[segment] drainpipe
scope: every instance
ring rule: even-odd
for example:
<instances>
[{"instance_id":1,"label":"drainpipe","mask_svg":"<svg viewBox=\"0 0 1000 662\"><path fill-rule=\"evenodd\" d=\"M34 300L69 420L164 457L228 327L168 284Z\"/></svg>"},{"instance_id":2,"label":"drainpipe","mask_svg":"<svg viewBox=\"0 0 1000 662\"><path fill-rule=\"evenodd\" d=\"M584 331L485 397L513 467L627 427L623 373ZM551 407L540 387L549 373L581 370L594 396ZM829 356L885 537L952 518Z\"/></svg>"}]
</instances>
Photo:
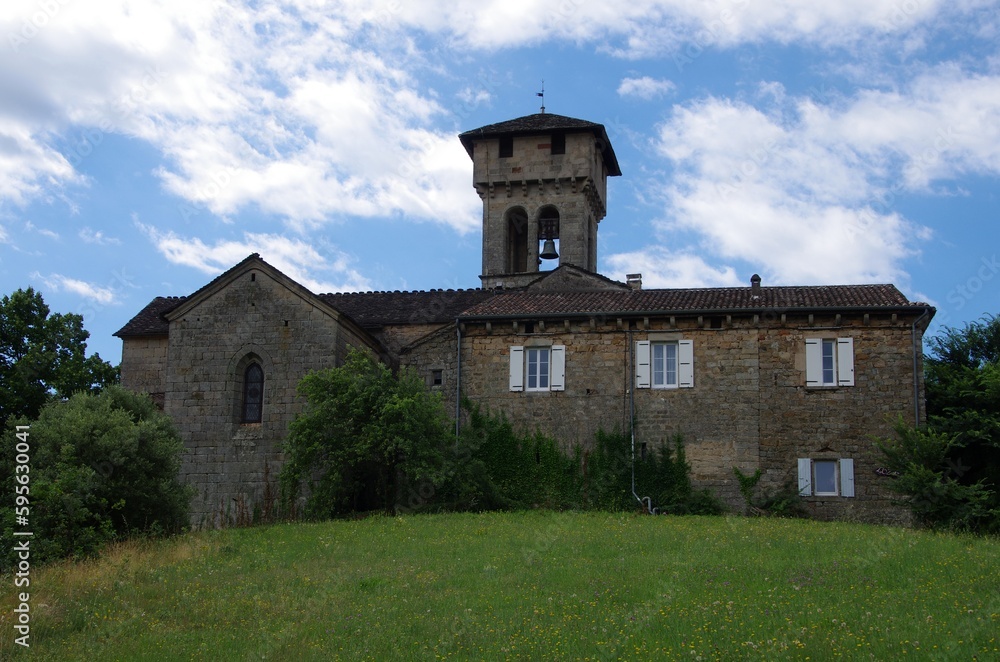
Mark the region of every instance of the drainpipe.
<instances>
[{"instance_id":1,"label":"drainpipe","mask_svg":"<svg viewBox=\"0 0 1000 662\"><path fill-rule=\"evenodd\" d=\"M628 353L629 358L626 377L626 384L628 384L630 419L631 453L631 490L634 497L640 505L644 506L650 514L655 514L651 504L651 497L640 497L636 491L635 472L635 410L634 399L635 379L634 374L635 356L634 358L635 346L633 340L633 330L627 331Z\"/></svg>"},{"instance_id":2,"label":"drainpipe","mask_svg":"<svg viewBox=\"0 0 1000 662\"><path fill-rule=\"evenodd\" d=\"M912 348L913 356L914 405L915 427L919 427L920 423L920 402L919 395L920 391L919 386L920 380L920 376L918 372L918 350L916 329L919 322L929 315L931 308L927 307L921 315L913 323L911 327Z\"/></svg>"},{"instance_id":3,"label":"drainpipe","mask_svg":"<svg viewBox=\"0 0 1000 662\"><path fill-rule=\"evenodd\" d=\"M455 424L456 446L459 442L460 426L460 414L461 368L461 326L460 321L456 319L457 355L456 385L455 420Z\"/></svg>"}]
</instances>

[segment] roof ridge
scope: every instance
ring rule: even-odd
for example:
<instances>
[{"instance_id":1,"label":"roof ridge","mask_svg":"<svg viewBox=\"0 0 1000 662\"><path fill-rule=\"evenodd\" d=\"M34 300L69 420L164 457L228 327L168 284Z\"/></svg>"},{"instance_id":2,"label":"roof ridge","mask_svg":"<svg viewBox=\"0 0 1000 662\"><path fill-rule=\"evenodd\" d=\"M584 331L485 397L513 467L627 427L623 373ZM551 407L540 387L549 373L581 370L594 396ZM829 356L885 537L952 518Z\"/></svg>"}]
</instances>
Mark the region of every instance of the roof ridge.
<instances>
[{"instance_id":1,"label":"roof ridge","mask_svg":"<svg viewBox=\"0 0 1000 662\"><path fill-rule=\"evenodd\" d=\"M397 294L423 294L434 293L457 292L483 292L488 290L481 288L432 288L425 290L375 290L320 293L318 296L345 296Z\"/></svg>"}]
</instances>

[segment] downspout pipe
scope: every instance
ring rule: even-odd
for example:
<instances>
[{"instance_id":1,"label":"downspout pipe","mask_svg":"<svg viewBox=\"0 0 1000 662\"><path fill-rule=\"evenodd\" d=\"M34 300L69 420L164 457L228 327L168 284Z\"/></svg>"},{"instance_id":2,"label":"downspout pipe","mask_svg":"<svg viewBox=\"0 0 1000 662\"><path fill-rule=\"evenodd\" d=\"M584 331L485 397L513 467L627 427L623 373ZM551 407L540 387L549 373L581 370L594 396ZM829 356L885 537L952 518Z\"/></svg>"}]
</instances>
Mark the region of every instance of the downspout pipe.
<instances>
[{"instance_id":1,"label":"downspout pipe","mask_svg":"<svg viewBox=\"0 0 1000 662\"><path fill-rule=\"evenodd\" d=\"M629 361L627 367L626 382L629 395L629 413L631 445L631 490L634 497L640 505L645 507L650 514L655 514L650 497L640 497L636 491L635 468L635 407L634 396L635 380L634 376L635 364L635 345L633 341L633 330L628 330L627 335Z\"/></svg>"},{"instance_id":2,"label":"downspout pipe","mask_svg":"<svg viewBox=\"0 0 1000 662\"><path fill-rule=\"evenodd\" d=\"M931 313L932 308L928 306L919 317L915 319L911 327L911 332L913 360L914 405L915 427L920 427L920 384L919 363L918 359L919 355L916 330L919 323Z\"/></svg>"},{"instance_id":3,"label":"downspout pipe","mask_svg":"<svg viewBox=\"0 0 1000 662\"><path fill-rule=\"evenodd\" d=\"M461 344L462 340L461 329L461 322L456 318L457 358L455 404L455 424L456 446L459 442L460 430L461 398Z\"/></svg>"}]
</instances>

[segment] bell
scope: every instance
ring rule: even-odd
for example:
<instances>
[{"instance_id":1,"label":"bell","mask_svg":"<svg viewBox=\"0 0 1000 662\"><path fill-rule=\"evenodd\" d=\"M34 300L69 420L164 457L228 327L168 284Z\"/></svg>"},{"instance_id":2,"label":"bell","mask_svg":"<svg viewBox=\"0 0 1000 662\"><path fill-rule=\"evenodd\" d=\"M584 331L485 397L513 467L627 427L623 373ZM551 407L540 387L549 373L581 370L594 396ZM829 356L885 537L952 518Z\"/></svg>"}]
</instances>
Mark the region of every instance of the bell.
<instances>
[{"instance_id":1,"label":"bell","mask_svg":"<svg viewBox=\"0 0 1000 662\"><path fill-rule=\"evenodd\" d=\"M556 259L559 257L556 251L553 239L546 239L543 245L542 251L539 255L539 259Z\"/></svg>"}]
</instances>

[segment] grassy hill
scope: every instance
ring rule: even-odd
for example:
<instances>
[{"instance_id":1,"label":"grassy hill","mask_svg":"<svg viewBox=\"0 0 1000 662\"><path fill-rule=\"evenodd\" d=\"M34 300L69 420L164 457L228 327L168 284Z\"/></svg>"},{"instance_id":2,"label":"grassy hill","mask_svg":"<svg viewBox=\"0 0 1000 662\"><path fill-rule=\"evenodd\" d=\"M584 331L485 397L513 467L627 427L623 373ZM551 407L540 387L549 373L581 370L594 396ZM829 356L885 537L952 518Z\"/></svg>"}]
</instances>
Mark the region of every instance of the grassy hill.
<instances>
[{"instance_id":1,"label":"grassy hill","mask_svg":"<svg viewBox=\"0 0 1000 662\"><path fill-rule=\"evenodd\" d=\"M12 644L13 577L4 575L1 657L47 660L174 659L592 659L888 659L906 655L919 659L998 659L1000 647L1000 541L850 524L791 520L534 512L399 517L202 532L167 541L117 546L98 561L33 569L31 654Z\"/></svg>"}]
</instances>

